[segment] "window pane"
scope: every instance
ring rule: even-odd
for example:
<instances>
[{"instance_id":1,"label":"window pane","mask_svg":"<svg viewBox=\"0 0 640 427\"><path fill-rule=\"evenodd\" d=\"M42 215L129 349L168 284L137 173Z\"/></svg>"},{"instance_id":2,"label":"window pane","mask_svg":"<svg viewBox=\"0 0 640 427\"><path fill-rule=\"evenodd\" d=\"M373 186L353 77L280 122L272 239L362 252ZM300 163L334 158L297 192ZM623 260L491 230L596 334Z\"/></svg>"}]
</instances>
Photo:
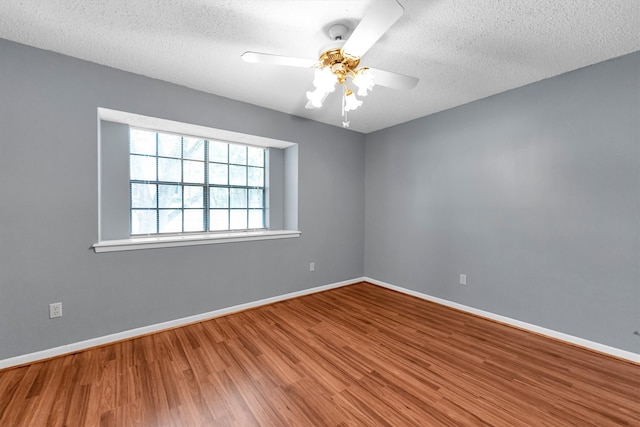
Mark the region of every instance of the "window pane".
<instances>
[{"instance_id":1,"label":"window pane","mask_svg":"<svg viewBox=\"0 0 640 427\"><path fill-rule=\"evenodd\" d=\"M229 230L229 223L228 219L229 211L227 210L210 210L210 230L212 231Z\"/></svg>"},{"instance_id":2,"label":"window pane","mask_svg":"<svg viewBox=\"0 0 640 427\"><path fill-rule=\"evenodd\" d=\"M156 208L156 184L149 184L131 183L130 190L131 188L131 208Z\"/></svg>"},{"instance_id":3,"label":"window pane","mask_svg":"<svg viewBox=\"0 0 640 427\"><path fill-rule=\"evenodd\" d=\"M263 190L261 189L250 189L248 190L249 198L249 208L263 208Z\"/></svg>"},{"instance_id":4,"label":"window pane","mask_svg":"<svg viewBox=\"0 0 640 427\"><path fill-rule=\"evenodd\" d=\"M262 209L258 210L249 210L249 223L248 228L252 229L263 228L264 228L264 224L263 219L264 218L263 211Z\"/></svg>"},{"instance_id":5,"label":"window pane","mask_svg":"<svg viewBox=\"0 0 640 427\"><path fill-rule=\"evenodd\" d=\"M264 167L264 154L265 150L262 148L252 147L248 147L248 164L251 166L255 166Z\"/></svg>"},{"instance_id":6,"label":"window pane","mask_svg":"<svg viewBox=\"0 0 640 427\"><path fill-rule=\"evenodd\" d=\"M215 141L209 141L209 160L213 162L228 163L228 145L229 144Z\"/></svg>"},{"instance_id":7,"label":"window pane","mask_svg":"<svg viewBox=\"0 0 640 427\"><path fill-rule=\"evenodd\" d=\"M157 219L155 210L131 210L131 234L144 234L157 233L156 224Z\"/></svg>"},{"instance_id":8,"label":"window pane","mask_svg":"<svg viewBox=\"0 0 640 427\"><path fill-rule=\"evenodd\" d=\"M135 180L156 181L156 158L154 157L131 155L130 158L130 179Z\"/></svg>"},{"instance_id":9,"label":"window pane","mask_svg":"<svg viewBox=\"0 0 640 427\"><path fill-rule=\"evenodd\" d=\"M247 189L230 188L230 208L247 208Z\"/></svg>"},{"instance_id":10,"label":"window pane","mask_svg":"<svg viewBox=\"0 0 640 427\"><path fill-rule=\"evenodd\" d=\"M229 208L229 188L210 188L210 204L211 208Z\"/></svg>"},{"instance_id":11,"label":"window pane","mask_svg":"<svg viewBox=\"0 0 640 427\"><path fill-rule=\"evenodd\" d=\"M184 190L184 208L203 208L203 187L197 186L185 186L183 192ZM186 216L185 218L185 225L186 223Z\"/></svg>"},{"instance_id":12,"label":"window pane","mask_svg":"<svg viewBox=\"0 0 640 427\"><path fill-rule=\"evenodd\" d=\"M209 163L209 183L211 184L228 185L228 166L225 164Z\"/></svg>"},{"instance_id":13,"label":"window pane","mask_svg":"<svg viewBox=\"0 0 640 427\"><path fill-rule=\"evenodd\" d=\"M230 165L229 168L229 184L231 185L246 186L246 178L247 168L244 166L238 166Z\"/></svg>"},{"instance_id":14,"label":"window pane","mask_svg":"<svg viewBox=\"0 0 640 427\"><path fill-rule=\"evenodd\" d=\"M156 155L156 133L137 129L130 129L130 153L152 155Z\"/></svg>"},{"instance_id":15,"label":"window pane","mask_svg":"<svg viewBox=\"0 0 640 427\"><path fill-rule=\"evenodd\" d=\"M205 141L201 139L184 137L183 140L183 150L184 148L183 157L186 159L200 160L204 160L205 149L204 149Z\"/></svg>"},{"instance_id":16,"label":"window pane","mask_svg":"<svg viewBox=\"0 0 640 427\"><path fill-rule=\"evenodd\" d=\"M230 144L229 147L229 163L244 165L246 165L247 159L247 147L238 145Z\"/></svg>"},{"instance_id":17,"label":"window pane","mask_svg":"<svg viewBox=\"0 0 640 427\"><path fill-rule=\"evenodd\" d=\"M204 183L204 163L197 161L188 161L183 161L184 173L184 182L199 183Z\"/></svg>"},{"instance_id":18,"label":"window pane","mask_svg":"<svg viewBox=\"0 0 640 427\"><path fill-rule=\"evenodd\" d=\"M158 161L158 181L180 182L182 181L181 166L181 160L175 159L171 159L159 158Z\"/></svg>"},{"instance_id":19,"label":"window pane","mask_svg":"<svg viewBox=\"0 0 640 427\"><path fill-rule=\"evenodd\" d=\"M248 186L264 187L264 168L248 167Z\"/></svg>"},{"instance_id":20,"label":"window pane","mask_svg":"<svg viewBox=\"0 0 640 427\"><path fill-rule=\"evenodd\" d=\"M243 229L247 229L247 210L244 209L240 210L230 210L230 225L229 229L234 230Z\"/></svg>"},{"instance_id":21,"label":"window pane","mask_svg":"<svg viewBox=\"0 0 640 427\"><path fill-rule=\"evenodd\" d=\"M203 209L188 209L184 211L184 232L204 231L203 214Z\"/></svg>"},{"instance_id":22,"label":"window pane","mask_svg":"<svg viewBox=\"0 0 640 427\"><path fill-rule=\"evenodd\" d=\"M158 155L163 156L177 158L181 158L182 142L182 138L177 135L158 133Z\"/></svg>"},{"instance_id":23,"label":"window pane","mask_svg":"<svg viewBox=\"0 0 640 427\"><path fill-rule=\"evenodd\" d=\"M179 185L158 185L158 208L182 208L182 187ZM162 221L162 215L161 218Z\"/></svg>"},{"instance_id":24,"label":"window pane","mask_svg":"<svg viewBox=\"0 0 640 427\"><path fill-rule=\"evenodd\" d=\"M182 210L159 210L159 233L169 233L182 232Z\"/></svg>"}]
</instances>

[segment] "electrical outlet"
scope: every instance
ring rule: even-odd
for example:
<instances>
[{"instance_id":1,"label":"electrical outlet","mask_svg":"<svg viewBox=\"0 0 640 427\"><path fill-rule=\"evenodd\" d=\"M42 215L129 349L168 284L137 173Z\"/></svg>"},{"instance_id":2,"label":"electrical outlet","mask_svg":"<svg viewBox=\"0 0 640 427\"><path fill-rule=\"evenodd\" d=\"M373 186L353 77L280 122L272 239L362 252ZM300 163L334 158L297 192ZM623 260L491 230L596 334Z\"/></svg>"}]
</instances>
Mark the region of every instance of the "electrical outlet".
<instances>
[{"instance_id":1,"label":"electrical outlet","mask_svg":"<svg viewBox=\"0 0 640 427\"><path fill-rule=\"evenodd\" d=\"M49 305L49 317L52 318L62 317L62 304L63 303L59 302L57 303L53 303Z\"/></svg>"},{"instance_id":2,"label":"electrical outlet","mask_svg":"<svg viewBox=\"0 0 640 427\"><path fill-rule=\"evenodd\" d=\"M460 285L467 285L467 275L465 274L460 274L460 278L459 281Z\"/></svg>"},{"instance_id":3,"label":"electrical outlet","mask_svg":"<svg viewBox=\"0 0 640 427\"><path fill-rule=\"evenodd\" d=\"M309 265L309 270L310 272L314 272L315 270L315 262L311 262Z\"/></svg>"}]
</instances>

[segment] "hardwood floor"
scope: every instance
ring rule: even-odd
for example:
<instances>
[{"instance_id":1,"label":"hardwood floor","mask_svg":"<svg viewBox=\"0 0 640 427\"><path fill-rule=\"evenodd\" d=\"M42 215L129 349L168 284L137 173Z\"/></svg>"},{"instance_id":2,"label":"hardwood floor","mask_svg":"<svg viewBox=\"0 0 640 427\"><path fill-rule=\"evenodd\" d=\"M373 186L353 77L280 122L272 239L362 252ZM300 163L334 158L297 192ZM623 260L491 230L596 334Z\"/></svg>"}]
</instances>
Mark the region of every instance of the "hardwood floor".
<instances>
[{"instance_id":1,"label":"hardwood floor","mask_svg":"<svg viewBox=\"0 0 640 427\"><path fill-rule=\"evenodd\" d=\"M361 283L253 309L200 323L0 372L0 426L341 426L585 426L640 425L640 366L608 357L369 284Z\"/></svg>"}]
</instances>

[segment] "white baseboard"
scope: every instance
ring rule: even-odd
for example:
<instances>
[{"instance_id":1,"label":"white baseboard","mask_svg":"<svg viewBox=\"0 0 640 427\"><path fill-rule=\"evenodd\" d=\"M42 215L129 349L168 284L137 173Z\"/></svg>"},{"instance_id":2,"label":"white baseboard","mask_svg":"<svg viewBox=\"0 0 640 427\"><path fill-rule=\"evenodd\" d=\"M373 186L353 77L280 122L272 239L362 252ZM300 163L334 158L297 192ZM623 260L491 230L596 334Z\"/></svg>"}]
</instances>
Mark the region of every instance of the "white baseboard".
<instances>
[{"instance_id":1,"label":"white baseboard","mask_svg":"<svg viewBox=\"0 0 640 427\"><path fill-rule=\"evenodd\" d=\"M486 318L573 344L640 364L640 354L619 349L513 319L418 292L366 277L361 277L349 280L321 286L225 308L183 318L116 333L79 342L5 359L0 360L0 370L16 366L27 364L108 344L190 324L281 301L345 286L365 281L383 287Z\"/></svg>"},{"instance_id":2,"label":"white baseboard","mask_svg":"<svg viewBox=\"0 0 640 427\"><path fill-rule=\"evenodd\" d=\"M91 348L132 338L207 320L264 305L345 286L364 281L363 277L303 290L230 307L147 326L125 331L40 351L6 359L0 360L0 369L5 369L11 367L27 364L63 355L70 354Z\"/></svg>"},{"instance_id":3,"label":"white baseboard","mask_svg":"<svg viewBox=\"0 0 640 427\"><path fill-rule=\"evenodd\" d=\"M552 330L496 314L435 297L370 278L364 277L362 280L373 284L413 296L466 312L482 317L493 320L512 326L533 332L589 349L610 355L637 363L640 363L640 354L620 349Z\"/></svg>"}]
</instances>

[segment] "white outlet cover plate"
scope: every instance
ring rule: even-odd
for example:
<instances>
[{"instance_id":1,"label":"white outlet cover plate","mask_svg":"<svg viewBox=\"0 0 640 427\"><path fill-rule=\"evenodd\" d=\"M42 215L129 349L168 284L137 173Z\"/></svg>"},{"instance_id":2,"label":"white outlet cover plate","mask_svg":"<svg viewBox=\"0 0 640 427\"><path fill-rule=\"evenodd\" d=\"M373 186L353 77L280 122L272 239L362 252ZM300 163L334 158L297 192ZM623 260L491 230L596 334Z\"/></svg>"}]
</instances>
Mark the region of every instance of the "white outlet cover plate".
<instances>
[{"instance_id":1,"label":"white outlet cover plate","mask_svg":"<svg viewBox=\"0 0 640 427\"><path fill-rule=\"evenodd\" d=\"M53 303L49 305L50 313L50 318L53 318L62 317L62 304L61 302L59 303Z\"/></svg>"}]
</instances>

